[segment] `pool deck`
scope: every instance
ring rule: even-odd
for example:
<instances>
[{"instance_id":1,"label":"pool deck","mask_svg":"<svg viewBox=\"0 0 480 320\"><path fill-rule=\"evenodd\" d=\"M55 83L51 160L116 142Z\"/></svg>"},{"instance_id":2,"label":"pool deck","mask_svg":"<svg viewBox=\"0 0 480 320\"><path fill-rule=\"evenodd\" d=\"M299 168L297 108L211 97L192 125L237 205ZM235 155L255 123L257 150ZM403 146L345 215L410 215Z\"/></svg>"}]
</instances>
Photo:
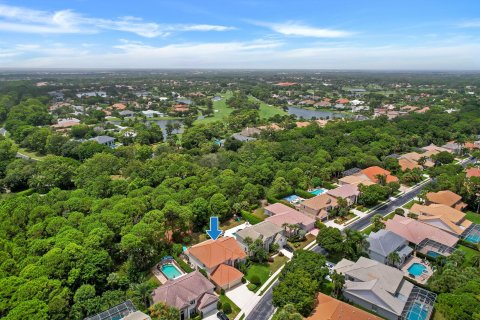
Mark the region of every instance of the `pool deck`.
<instances>
[{"instance_id":1,"label":"pool deck","mask_svg":"<svg viewBox=\"0 0 480 320\"><path fill-rule=\"evenodd\" d=\"M403 265L404 266L400 269L403 271L404 275L405 276L421 284L426 284L429 278L433 275L433 271L428 261L425 261L417 257L413 256ZM408 270L414 263L418 263L424 265L426 268L426 272L421 275L417 277L412 277L409 272Z\"/></svg>"},{"instance_id":2,"label":"pool deck","mask_svg":"<svg viewBox=\"0 0 480 320\"><path fill-rule=\"evenodd\" d=\"M159 263L152 267L151 271L152 273L160 282L162 284L166 283L168 280L158 268L161 266L161 263Z\"/></svg>"},{"instance_id":3,"label":"pool deck","mask_svg":"<svg viewBox=\"0 0 480 320\"><path fill-rule=\"evenodd\" d=\"M164 263L160 262L159 261L151 270L152 274L159 280L161 284L163 284L168 281L167 277L159 270ZM180 276L175 278L176 279L186 274L185 271L182 270L175 261L170 262L181 272L181 275Z\"/></svg>"}]
</instances>

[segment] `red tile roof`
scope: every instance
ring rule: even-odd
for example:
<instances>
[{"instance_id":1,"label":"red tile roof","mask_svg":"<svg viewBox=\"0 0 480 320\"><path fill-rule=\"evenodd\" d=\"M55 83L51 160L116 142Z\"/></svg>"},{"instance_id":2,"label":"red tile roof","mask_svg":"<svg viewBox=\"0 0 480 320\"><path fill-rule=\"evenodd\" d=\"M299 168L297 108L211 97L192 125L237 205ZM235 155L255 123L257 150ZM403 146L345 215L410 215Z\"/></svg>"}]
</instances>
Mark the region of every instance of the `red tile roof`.
<instances>
[{"instance_id":1,"label":"red tile roof","mask_svg":"<svg viewBox=\"0 0 480 320\"><path fill-rule=\"evenodd\" d=\"M214 282L217 286L222 287L226 286L224 285L232 284L236 282L241 279L244 275L244 274L235 268L231 266L224 264L220 264L215 271L210 275L210 280Z\"/></svg>"},{"instance_id":2,"label":"red tile roof","mask_svg":"<svg viewBox=\"0 0 480 320\"><path fill-rule=\"evenodd\" d=\"M373 166L362 170L362 173L367 176L370 180L378 184L378 180L377 176L380 175L385 175L386 177L386 182L388 183L393 182L397 182L400 180L395 176L391 175L390 171L389 171L377 166Z\"/></svg>"},{"instance_id":3,"label":"red tile roof","mask_svg":"<svg viewBox=\"0 0 480 320\"><path fill-rule=\"evenodd\" d=\"M188 249L187 253L193 256L202 263L208 268L212 268L228 261L246 258L246 254L234 238L230 237L225 237L214 240L209 240L196 245Z\"/></svg>"},{"instance_id":4,"label":"red tile roof","mask_svg":"<svg viewBox=\"0 0 480 320\"><path fill-rule=\"evenodd\" d=\"M313 314L306 318L308 320L380 320L381 318L341 301L326 295L320 292L317 298L317 304Z\"/></svg>"},{"instance_id":5,"label":"red tile roof","mask_svg":"<svg viewBox=\"0 0 480 320\"><path fill-rule=\"evenodd\" d=\"M471 169L467 169L466 173L466 177L468 178L473 177L480 177L480 168L469 168Z\"/></svg>"}]
</instances>

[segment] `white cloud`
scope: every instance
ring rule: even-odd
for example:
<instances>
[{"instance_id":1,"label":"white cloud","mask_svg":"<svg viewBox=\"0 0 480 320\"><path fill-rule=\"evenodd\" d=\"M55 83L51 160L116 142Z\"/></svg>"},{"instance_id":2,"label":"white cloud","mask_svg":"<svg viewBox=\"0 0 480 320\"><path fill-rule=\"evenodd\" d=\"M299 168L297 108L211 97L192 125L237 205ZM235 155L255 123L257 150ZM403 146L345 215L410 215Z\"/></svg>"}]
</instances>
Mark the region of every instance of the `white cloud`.
<instances>
[{"instance_id":1,"label":"white cloud","mask_svg":"<svg viewBox=\"0 0 480 320\"><path fill-rule=\"evenodd\" d=\"M0 66L7 59L11 67L40 67L49 68L53 67L68 68L77 67L92 68L235 68L322 69L433 70L480 70L479 43L463 42L437 44L433 43L420 46L364 46L351 44L327 45L314 45L295 49L289 48L286 42L260 39L259 40L239 42L185 43L155 46L139 42L123 40L111 50L97 51L90 51L84 48L77 49L59 45L45 48L45 46L25 45L23 50L35 58L26 58L18 56L9 56L16 50L6 51L0 50Z\"/></svg>"},{"instance_id":2,"label":"white cloud","mask_svg":"<svg viewBox=\"0 0 480 320\"><path fill-rule=\"evenodd\" d=\"M122 17L114 20L86 17L71 10L63 10L52 12L42 11L19 7L4 5L0 5L0 31L27 33L50 34L87 33L94 33L104 30L113 30L133 33L147 38L160 37L164 37L176 32L199 31L226 31L234 29L233 27L219 25L199 24L161 24L153 22L146 22L139 18L135 17Z\"/></svg>"},{"instance_id":3,"label":"white cloud","mask_svg":"<svg viewBox=\"0 0 480 320\"><path fill-rule=\"evenodd\" d=\"M331 29L327 28L321 28L308 26L301 23L289 21L290 22L280 23L254 22L251 23L261 26L266 27L278 33L288 36L304 37L325 38L333 38L346 37L352 35L353 33L347 31Z\"/></svg>"}]
</instances>

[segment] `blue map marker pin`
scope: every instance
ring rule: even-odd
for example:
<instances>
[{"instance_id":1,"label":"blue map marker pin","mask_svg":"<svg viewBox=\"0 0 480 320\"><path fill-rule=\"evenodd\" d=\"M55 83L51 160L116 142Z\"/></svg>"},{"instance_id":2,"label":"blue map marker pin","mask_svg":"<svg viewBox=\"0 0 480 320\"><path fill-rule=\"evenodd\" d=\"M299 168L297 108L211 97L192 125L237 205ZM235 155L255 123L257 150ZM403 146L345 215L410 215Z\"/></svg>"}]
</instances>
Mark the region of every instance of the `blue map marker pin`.
<instances>
[{"instance_id":1,"label":"blue map marker pin","mask_svg":"<svg viewBox=\"0 0 480 320\"><path fill-rule=\"evenodd\" d=\"M219 228L218 219L218 217L210 217L210 229L206 231L209 236L214 240L218 239L218 238L222 232Z\"/></svg>"}]
</instances>

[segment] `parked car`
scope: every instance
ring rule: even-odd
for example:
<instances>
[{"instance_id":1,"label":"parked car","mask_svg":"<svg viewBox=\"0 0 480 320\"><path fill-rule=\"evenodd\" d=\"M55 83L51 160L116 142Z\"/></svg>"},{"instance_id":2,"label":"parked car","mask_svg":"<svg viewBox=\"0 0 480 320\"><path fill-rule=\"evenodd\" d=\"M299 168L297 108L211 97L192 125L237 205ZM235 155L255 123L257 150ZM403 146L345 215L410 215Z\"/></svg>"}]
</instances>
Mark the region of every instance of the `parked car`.
<instances>
[{"instance_id":1,"label":"parked car","mask_svg":"<svg viewBox=\"0 0 480 320\"><path fill-rule=\"evenodd\" d=\"M288 244L285 244L283 247L284 249L292 253L293 253L294 249Z\"/></svg>"},{"instance_id":2,"label":"parked car","mask_svg":"<svg viewBox=\"0 0 480 320\"><path fill-rule=\"evenodd\" d=\"M220 311L220 312L217 313L217 318L221 320L229 320L228 316L224 313Z\"/></svg>"}]
</instances>

